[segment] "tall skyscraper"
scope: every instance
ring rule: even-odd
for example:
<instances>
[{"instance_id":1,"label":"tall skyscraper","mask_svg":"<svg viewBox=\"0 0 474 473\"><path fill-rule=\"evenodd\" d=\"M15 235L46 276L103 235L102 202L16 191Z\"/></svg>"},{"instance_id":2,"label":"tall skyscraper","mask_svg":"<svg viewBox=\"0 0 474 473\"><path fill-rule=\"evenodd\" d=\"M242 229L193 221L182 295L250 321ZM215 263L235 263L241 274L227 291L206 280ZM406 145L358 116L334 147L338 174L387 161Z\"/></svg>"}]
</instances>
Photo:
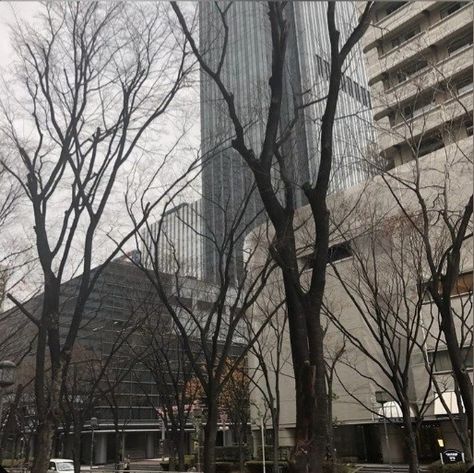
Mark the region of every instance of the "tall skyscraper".
<instances>
[{"instance_id":1,"label":"tall skyscraper","mask_svg":"<svg viewBox=\"0 0 474 473\"><path fill-rule=\"evenodd\" d=\"M222 68L222 79L234 96L237 111L245 128L247 141L257 154L262 145L269 99L268 81L271 75L271 34L266 2L237 1L231 4L208 2L200 2L200 47L208 62L215 68L220 61L224 34L224 28L218 8L225 12L228 31L227 51ZM263 220L262 205L253 184L253 178L247 166L231 147L233 128L225 105L216 86L206 74L201 72L201 134L203 158L203 217L218 241L226 241L224 231L230 228L245 204L245 216L239 224L243 232ZM307 103L325 97L328 89L330 51L326 20L327 3L323 2L289 2L286 9L289 32L281 126L287 125L294 117L294 103ZM365 160L372 143L370 101L361 51L357 46L346 62L335 127L334 158L331 186L332 191L342 190L362 181L369 175ZM317 176L319 161L320 121L326 104L322 101L303 110L302 116L286 145L285 155L292 158L287 164L298 189L305 182L314 182ZM357 13L352 2L337 2L337 19L342 41L347 37L357 20ZM212 280L219 263L215 246L206 241L204 245L204 276ZM243 259L241 242L234 247L236 276L242 271ZM304 195L300 190L297 194L297 206L306 205Z\"/></svg>"}]
</instances>

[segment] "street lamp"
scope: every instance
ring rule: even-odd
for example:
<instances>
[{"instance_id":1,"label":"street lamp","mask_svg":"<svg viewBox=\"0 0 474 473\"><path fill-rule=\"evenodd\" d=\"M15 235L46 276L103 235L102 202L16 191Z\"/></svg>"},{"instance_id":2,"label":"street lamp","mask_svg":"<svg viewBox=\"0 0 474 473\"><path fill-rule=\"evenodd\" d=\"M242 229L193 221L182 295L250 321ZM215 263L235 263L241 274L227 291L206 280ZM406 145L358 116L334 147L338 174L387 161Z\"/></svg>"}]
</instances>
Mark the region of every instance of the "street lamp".
<instances>
[{"instance_id":1,"label":"street lamp","mask_svg":"<svg viewBox=\"0 0 474 473\"><path fill-rule=\"evenodd\" d=\"M91 440L90 459L90 470L92 470L93 463L94 445L94 434L95 430L98 426L98 420L96 417L92 417L90 420L91 434Z\"/></svg>"},{"instance_id":2,"label":"street lamp","mask_svg":"<svg viewBox=\"0 0 474 473\"><path fill-rule=\"evenodd\" d=\"M257 420L256 424L260 429L261 436L262 456L262 467L263 473L266 473L266 464L265 443L265 435L264 416L261 410L258 405L256 405L257 413Z\"/></svg>"},{"instance_id":3,"label":"street lamp","mask_svg":"<svg viewBox=\"0 0 474 473\"><path fill-rule=\"evenodd\" d=\"M388 453L389 464L391 473L393 473L393 469L392 460L388 435L386 419L385 410L385 404L391 401L391 396L385 391L375 391L376 402L382 405L382 411L384 427L386 445Z\"/></svg>"}]
</instances>

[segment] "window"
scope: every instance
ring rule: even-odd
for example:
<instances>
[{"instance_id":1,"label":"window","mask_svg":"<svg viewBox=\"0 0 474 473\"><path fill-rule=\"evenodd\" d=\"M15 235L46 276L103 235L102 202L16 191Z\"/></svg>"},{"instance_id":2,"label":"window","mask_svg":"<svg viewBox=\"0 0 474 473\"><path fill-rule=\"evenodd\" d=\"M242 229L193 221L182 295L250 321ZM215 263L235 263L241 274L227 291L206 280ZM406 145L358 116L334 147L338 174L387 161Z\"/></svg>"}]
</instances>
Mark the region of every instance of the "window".
<instances>
[{"instance_id":1,"label":"window","mask_svg":"<svg viewBox=\"0 0 474 473\"><path fill-rule=\"evenodd\" d=\"M455 89L457 94L460 95L464 93L473 89L473 78L471 74L469 76L463 77L455 81Z\"/></svg>"},{"instance_id":2,"label":"window","mask_svg":"<svg viewBox=\"0 0 474 473\"><path fill-rule=\"evenodd\" d=\"M447 17L461 8L461 3L459 2L454 2L452 3L448 3L440 9L440 18L442 19Z\"/></svg>"},{"instance_id":3,"label":"window","mask_svg":"<svg viewBox=\"0 0 474 473\"><path fill-rule=\"evenodd\" d=\"M465 121L466 132L468 136L472 136L473 134L473 122L472 117Z\"/></svg>"},{"instance_id":4,"label":"window","mask_svg":"<svg viewBox=\"0 0 474 473\"><path fill-rule=\"evenodd\" d=\"M419 145L418 152L418 157L421 157L435 151L444 147L444 143L442 138L440 134L435 134L430 136L423 139Z\"/></svg>"},{"instance_id":5,"label":"window","mask_svg":"<svg viewBox=\"0 0 474 473\"><path fill-rule=\"evenodd\" d=\"M447 372L452 371L452 366L449 354L447 349L443 349L436 352L432 352L428 353L430 363L434 363L434 373ZM473 369L473 351L472 347L465 347L461 349L462 361L465 369Z\"/></svg>"},{"instance_id":6,"label":"window","mask_svg":"<svg viewBox=\"0 0 474 473\"><path fill-rule=\"evenodd\" d=\"M424 59L413 62L406 66L397 73L398 82L401 83L405 81L412 76L421 70L428 66L428 62Z\"/></svg>"},{"instance_id":7,"label":"window","mask_svg":"<svg viewBox=\"0 0 474 473\"><path fill-rule=\"evenodd\" d=\"M344 242L333 246L329 248L328 253L328 263L332 263L352 256L352 251L349 242Z\"/></svg>"},{"instance_id":8,"label":"window","mask_svg":"<svg viewBox=\"0 0 474 473\"><path fill-rule=\"evenodd\" d=\"M328 249L328 256L327 263L333 263L340 260L348 258L352 256L352 252L351 247L349 242L345 242L338 244L334 245ZM314 264L314 253L301 257L302 269L304 271L308 269L313 268Z\"/></svg>"},{"instance_id":9,"label":"window","mask_svg":"<svg viewBox=\"0 0 474 473\"><path fill-rule=\"evenodd\" d=\"M457 295L471 293L473 289L473 272L467 272L459 275L455 284L452 291L452 295ZM471 129L472 127L472 118L471 120Z\"/></svg>"},{"instance_id":10,"label":"window","mask_svg":"<svg viewBox=\"0 0 474 473\"><path fill-rule=\"evenodd\" d=\"M473 41L472 32L463 35L455 39L451 42L447 45L448 55L451 55L463 48L469 45L472 45Z\"/></svg>"},{"instance_id":11,"label":"window","mask_svg":"<svg viewBox=\"0 0 474 473\"><path fill-rule=\"evenodd\" d=\"M407 3L408 2L394 2L386 8L385 12L385 16L387 16L401 8L401 7Z\"/></svg>"},{"instance_id":12,"label":"window","mask_svg":"<svg viewBox=\"0 0 474 473\"><path fill-rule=\"evenodd\" d=\"M464 295L471 294L473 290L473 275L472 271L468 272L459 274L455 283L451 291L451 296ZM427 289L426 294L426 300L432 300L429 292ZM439 294L442 294L442 286L439 282L438 290ZM429 281L424 284L427 285L429 284Z\"/></svg>"},{"instance_id":13,"label":"window","mask_svg":"<svg viewBox=\"0 0 474 473\"><path fill-rule=\"evenodd\" d=\"M407 30L406 30L399 35L395 37L391 40L391 47L392 49L397 47L404 43L415 36L416 35L421 32L420 26L418 25L417 25Z\"/></svg>"},{"instance_id":14,"label":"window","mask_svg":"<svg viewBox=\"0 0 474 473\"><path fill-rule=\"evenodd\" d=\"M406 119L411 119L423 114L425 112L429 110L433 107L434 101L434 95L430 95L418 100L405 107L402 112L403 117Z\"/></svg>"}]
</instances>

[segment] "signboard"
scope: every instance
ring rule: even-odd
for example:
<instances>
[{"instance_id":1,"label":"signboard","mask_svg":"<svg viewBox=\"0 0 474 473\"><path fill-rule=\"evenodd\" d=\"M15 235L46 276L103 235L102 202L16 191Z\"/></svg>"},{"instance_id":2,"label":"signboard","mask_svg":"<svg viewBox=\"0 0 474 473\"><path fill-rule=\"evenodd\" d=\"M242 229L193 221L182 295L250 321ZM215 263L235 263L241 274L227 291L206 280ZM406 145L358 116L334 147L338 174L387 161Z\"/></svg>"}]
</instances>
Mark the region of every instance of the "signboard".
<instances>
[{"instance_id":1,"label":"signboard","mask_svg":"<svg viewBox=\"0 0 474 473\"><path fill-rule=\"evenodd\" d=\"M442 464L451 464L455 463L464 462L464 455L461 451L454 449L448 449L443 451L440 455Z\"/></svg>"}]
</instances>

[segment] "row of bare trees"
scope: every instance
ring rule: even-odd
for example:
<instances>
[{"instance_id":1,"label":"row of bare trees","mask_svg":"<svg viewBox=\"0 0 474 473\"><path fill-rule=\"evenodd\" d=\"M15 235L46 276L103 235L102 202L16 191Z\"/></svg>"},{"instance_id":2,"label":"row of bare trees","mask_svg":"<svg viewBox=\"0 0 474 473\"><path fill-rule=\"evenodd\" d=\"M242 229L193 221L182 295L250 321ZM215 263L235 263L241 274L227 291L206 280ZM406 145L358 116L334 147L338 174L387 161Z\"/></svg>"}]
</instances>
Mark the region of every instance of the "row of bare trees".
<instances>
[{"instance_id":1,"label":"row of bare trees","mask_svg":"<svg viewBox=\"0 0 474 473\"><path fill-rule=\"evenodd\" d=\"M411 419L410 384L411 355L434 336L446 344L468 421L460 433L465 445L472 418L472 384L462 355L469 336L459 336L452 299L461 269L463 246L471 235L472 196L452 213L449 183L433 185L440 210L434 213L430 204L434 196L423 191L422 170L415 152L413 174L407 178L393 172L382 177L399 211L399 220L377 220L360 241L332 220L327 198L334 155L334 127L344 70L353 49L370 24L374 3L368 2L353 30L341 40L335 2L328 2L326 13L330 51L329 83L320 125L319 168L315 182L295 182L286 165L294 159L292 147L286 146L306 104L295 108L295 117L286 124L282 114L289 31L286 2L267 3L272 56L262 146L255 149L246 134L247 118L240 115L236 94L223 79L222 66L229 51L227 9L218 8L224 38L218 66L211 65L197 42L194 19L175 2L130 8L120 4L82 3L46 6L40 19L42 31L28 24L16 25L14 37L18 56L10 89L2 98L2 132L1 169L21 191L32 220L32 236L41 279L42 307L34 313L13 294L7 295L34 329L36 437L32 473L45 473L62 412L78 437L87 413L101 396L116 405L116 389L122 378L106 378L103 362L90 364L94 380L81 395L83 406L76 412L73 384L79 384L73 358L87 303L103 271L131 240L142 249L142 260L132 259L161 305L124 336L117 336L117 343L153 373L155 383L163 390L158 408L173 435L180 468L184 464L182 431L194 402L187 388L190 378L198 381L206 411L203 466L206 473L214 473L219 401L250 351L258 360L274 431L274 462L278 453L279 399L280 379L267 376L289 361L283 354L284 332L289 332L296 405L295 447L290 462L292 472L321 472L331 440L330 394L336 370L325 356L326 316L346 343L353 345L378 366L390 382L389 394L400 403L406 428L412 471L418 471L415 435L429 401L435 357L423 359L429 379L414 424ZM235 281L235 253L258 217L247 219L250 194L225 218L225 238L196 229L196 237L206 239L218 255L217 280L211 285L183 276L178 250L172 251L176 269L175 274L163 274L158 251L163 227L151 224L175 204L198 176L199 159L205 164L207 156L197 156L184 165L175 161L183 133L170 144L166 128L180 110L185 90L194 83L196 66L218 89L233 130L229 144L249 169L271 228L254 238L246 256L239 280ZM331 272L370 332L379 350L371 352L342 322L325 297L328 256L333 235L352 244L354 281L349 279L333 264ZM77 269L81 274L72 314L68 319L65 337L59 332L65 321L61 306L63 284ZM306 198L310 239L300 245L296 194L302 189ZM282 280L282 296L261 308L261 296L275 278ZM433 316L425 326L423 314L427 292L439 312L440 322ZM111 229L119 200L128 219L120 233ZM129 345L129 332L149 339L145 352ZM265 336L276 340L276 358L265 355ZM417 206L408 208L400 192L410 193ZM12 196L2 208L11 209L18 193L15 186ZM252 309L265 314L246 323ZM147 174L134 181L142 166ZM467 334L473 330L463 322ZM301 266L303 252L307 266ZM415 281L414 289L406 281Z\"/></svg>"}]
</instances>

